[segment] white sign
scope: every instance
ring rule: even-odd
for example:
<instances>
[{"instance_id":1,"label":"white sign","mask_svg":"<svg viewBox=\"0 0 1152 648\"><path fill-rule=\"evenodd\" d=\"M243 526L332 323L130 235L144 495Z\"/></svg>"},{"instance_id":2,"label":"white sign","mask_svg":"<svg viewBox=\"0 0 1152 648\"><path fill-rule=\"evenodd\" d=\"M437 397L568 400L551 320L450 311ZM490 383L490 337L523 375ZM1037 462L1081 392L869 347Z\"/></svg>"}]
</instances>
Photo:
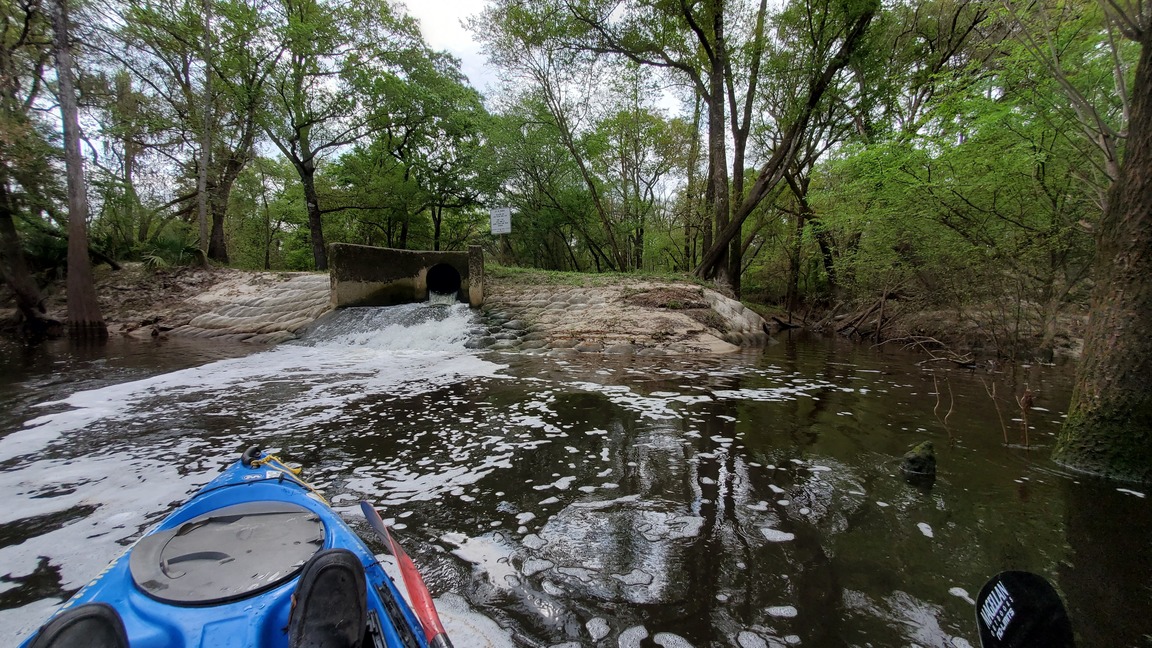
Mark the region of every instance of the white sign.
<instances>
[{"instance_id":1,"label":"white sign","mask_svg":"<svg viewBox=\"0 0 1152 648\"><path fill-rule=\"evenodd\" d=\"M509 234L511 231L511 208L503 207L505 208L494 208L490 210L490 225L492 234Z\"/></svg>"}]
</instances>

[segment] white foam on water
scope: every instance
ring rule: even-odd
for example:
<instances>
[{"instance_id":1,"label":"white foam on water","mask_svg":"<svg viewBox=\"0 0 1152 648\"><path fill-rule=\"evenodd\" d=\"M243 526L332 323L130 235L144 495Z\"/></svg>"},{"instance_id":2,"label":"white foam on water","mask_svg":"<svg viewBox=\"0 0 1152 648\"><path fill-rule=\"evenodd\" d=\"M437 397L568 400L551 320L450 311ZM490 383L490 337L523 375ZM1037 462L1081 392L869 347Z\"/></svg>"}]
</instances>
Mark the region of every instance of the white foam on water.
<instances>
[{"instance_id":1,"label":"white foam on water","mask_svg":"<svg viewBox=\"0 0 1152 648\"><path fill-rule=\"evenodd\" d=\"M521 570L525 576L531 576L555 567L555 563L549 560L536 558L528 558L522 563Z\"/></svg>"},{"instance_id":2,"label":"white foam on water","mask_svg":"<svg viewBox=\"0 0 1152 648\"><path fill-rule=\"evenodd\" d=\"M675 397L658 397L651 394L647 396L636 393L628 387L616 385L604 385L595 383L574 381L569 385L575 389L582 389L589 392L600 393L614 404L628 410L634 411L643 418L657 420L680 419L682 414L670 407L672 402L682 400Z\"/></svg>"},{"instance_id":3,"label":"white foam on water","mask_svg":"<svg viewBox=\"0 0 1152 648\"><path fill-rule=\"evenodd\" d=\"M763 536L770 542L786 542L794 540L795 536L793 533L785 532L775 529L765 527L760 529Z\"/></svg>"},{"instance_id":4,"label":"white foam on water","mask_svg":"<svg viewBox=\"0 0 1152 648\"><path fill-rule=\"evenodd\" d=\"M0 621L8 632L12 633L13 645L17 645L34 632L52 615L63 601L55 599L40 599L23 606L4 610L0 610Z\"/></svg>"},{"instance_id":5,"label":"white foam on water","mask_svg":"<svg viewBox=\"0 0 1152 648\"><path fill-rule=\"evenodd\" d=\"M27 421L26 428L0 440L0 461L39 451L65 434L81 430L97 422L132 422L139 406L148 406L161 397L172 400L172 411L210 411L219 416L258 414L259 423L251 428L257 431L305 430L343 415L342 407L372 394L416 395L470 378L498 376L503 366L483 360L463 347L472 314L465 308L416 306L394 309L350 309L342 311L299 344L284 344L263 352L143 379L76 393L47 405L67 405L72 408Z\"/></svg>"},{"instance_id":6,"label":"white foam on water","mask_svg":"<svg viewBox=\"0 0 1152 648\"><path fill-rule=\"evenodd\" d=\"M964 588L958 587L953 587L949 589L949 594L961 599L970 604L975 606L975 601L971 597L969 593Z\"/></svg>"},{"instance_id":7,"label":"white foam on water","mask_svg":"<svg viewBox=\"0 0 1152 648\"><path fill-rule=\"evenodd\" d=\"M712 393L715 398L720 399L741 401L784 402L794 400L801 396L814 397L813 393L831 389L850 392L855 391L850 388L839 388L835 385L826 381L805 379L781 386L754 388L748 388L732 390L714 390Z\"/></svg>"},{"instance_id":8,"label":"white foam on water","mask_svg":"<svg viewBox=\"0 0 1152 648\"><path fill-rule=\"evenodd\" d=\"M452 466L428 472L418 470L406 465L397 465L385 473L375 476L355 477L346 481L346 488L371 495L383 506L401 505L423 501L432 501L452 495L453 491L462 492L462 487L475 484L496 470L510 468L510 452L477 457L473 464ZM461 501L475 501L474 497L467 495L457 495Z\"/></svg>"},{"instance_id":9,"label":"white foam on water","mask_svg":"<svg viewBox=\"0 0 1152 648\"><path fill-rule=\"evenodd\" d=\"M627 585L642 585L646 586L652 584L654 580L654 575L638 568L634 568L632 571L626 574L611 574L611 577Z\"/></svg>"},{"instance_id":10,"label":"white foam on water","mask_svg":"<svg viewBox=\"0 0 1152 648\"><path fill-rule=\"evenodd\" d=\"M621 632L618 638L618 642L619 648L640 648L641 642L649 636L648 630L643 626L633 626Z\"/></svg>"},{"instance_id":11,"label":"white foam on water","mask_svg":"<svg viewBox=\"0 0 1152 648\"><path fill-rule=\"evenodd\" d=\"M589 634L594 642L598 642L610 633L610 627L607 621L601 617L594 617L585 624Z\"/></svg>"},{"instance_id":12,"label":"white foam on water","mask_svg":"<svg viewBox=\"0 0 1152 648\"><path fill-rule=\"evenodd\" d=\"M664 648L693 648L693 645L684 638L672 633L664 632L660 632L653 636L653 641Z\"/></svg>"},{"instance_id":13,"label":"white foam on water","mask_svg":"<svg viewBox=\"0 0 1152 648\"><path fill-rule=\"evenodd\" d=\"M440 539L457 547L450 552L465 562L471 563L477 572L486 574L488 579L495 588L502 590L518 586L521 582L521 572L514 567L512 560L516 547L497 531L496 533L478 537L468 537L461 534L446 534Z\"/></svg>"},{"instance_id":14,"label":"white foam on water","mask_svg":"<svg viewBox=\"0 0 1152 648\"><path fill-rule=\"evenodd\" d=\"M759 635L753 632L745 630L740 632L737 638L737 644L742 648L767 648L768 644L766 640Z\"/></svg>"},{"instance_id":15,"label":"white foam on water","mask_svg":"<svg viewBox=\"0 0 1152 648\"><path fill-rule=\"evenodd\" d=\"M454 306L459 304L456 293L438 293L430 291L427 300L427 304L431 305L446 306Z\"/></svg>"},{"instance_id":16,"label":"white foam on water","mask_svg":"<svg viewBox=\"0 0 1152 648\"><path fill-rule=\"evenodd\" d=\"M921 522L917 524L917 526L923 535L929 538L933 538L934 534L933 530L929 524Z\"/></svg>"},{"instance_id":17,"label":"white foam on water","mask_svg":"<svg viewBox=\"0 0 1152 648\"><path fill-rule=\"evenodd\" d=\"M445 306L422 304L409 304L384 308L348 308L337 311L317 323L299 343L308 346L330 348L356 347L383 350L442 351L452 349L463 350L468 337L469 326L474 322L474 314L464 303Z\"/></svg>"}]
</instances>

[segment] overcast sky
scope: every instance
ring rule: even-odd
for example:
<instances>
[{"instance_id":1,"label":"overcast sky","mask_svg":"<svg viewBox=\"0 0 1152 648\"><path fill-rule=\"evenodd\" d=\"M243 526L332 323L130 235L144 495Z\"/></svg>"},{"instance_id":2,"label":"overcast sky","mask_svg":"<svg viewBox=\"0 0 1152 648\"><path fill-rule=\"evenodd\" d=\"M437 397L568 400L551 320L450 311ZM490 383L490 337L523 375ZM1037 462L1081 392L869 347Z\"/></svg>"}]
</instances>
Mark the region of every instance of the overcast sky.
<instances>
[{"instance_id":1,"label":"overcast sky","mask_svg":"<svg viewBox=\"0 0 1152 648\"><path fill-rule=\"evenodd\" d=\"M480 13L486 4L486 0L407 0L408 13L419 20L426 40L433 49L449 51L462 61L461 69L474 87L482 92L486 92L488 86L496 84L496 76L489 71L485 58L480 52L480 46L460 23L465 19Z\"/></svg>"}]
</instances>

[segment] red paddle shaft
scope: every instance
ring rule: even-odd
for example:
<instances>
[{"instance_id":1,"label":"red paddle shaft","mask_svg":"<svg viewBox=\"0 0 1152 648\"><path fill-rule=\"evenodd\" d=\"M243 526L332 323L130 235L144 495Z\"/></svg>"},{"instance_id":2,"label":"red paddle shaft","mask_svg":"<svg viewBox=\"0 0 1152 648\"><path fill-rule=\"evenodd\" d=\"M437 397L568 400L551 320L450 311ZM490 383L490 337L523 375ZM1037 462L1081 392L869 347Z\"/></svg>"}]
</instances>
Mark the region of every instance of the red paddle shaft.
<instances>
[{"instance_id":1,"label":"red paddle shaft","mask_svg":"<svg viewBox=\"0 0 1152 648\"><path fill-rule=\"evenodd\" d=\"M412 606L425 632L426 640L431 648L454 648L443 627L431 596L413 561L398 543L392 537L375 508L366 501L361 501L361 507L369 523L387 544L390 551L397 560L405 587L412 602Z\"/></svg>"}]
</instances>

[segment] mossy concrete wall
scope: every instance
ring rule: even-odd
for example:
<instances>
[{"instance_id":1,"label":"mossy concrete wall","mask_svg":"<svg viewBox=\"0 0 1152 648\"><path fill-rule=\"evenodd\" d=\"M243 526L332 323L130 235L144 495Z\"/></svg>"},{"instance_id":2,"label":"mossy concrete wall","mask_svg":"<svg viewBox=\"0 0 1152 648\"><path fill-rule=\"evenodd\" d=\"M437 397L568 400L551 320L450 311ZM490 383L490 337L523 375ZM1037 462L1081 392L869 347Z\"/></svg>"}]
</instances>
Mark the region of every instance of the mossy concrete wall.
<instances>
[{"instance_id":1,"label":"mossy concrete wall","mask_svg":"<svg viewBox=\"0 0 1152 648\"><path fill-rule=\"evenodd\" d=\"M332 305L337 308L353 306L385 306L424 301L429 297L430 270L433 291L438 292L455 292L458 301L469 303L473 307L482 306L484 298L484 274L482 249L478 246L471 246L467 252L438 252L403 250L339 243L329 246L329 262Z\"/></svg>"}]
</instances>

